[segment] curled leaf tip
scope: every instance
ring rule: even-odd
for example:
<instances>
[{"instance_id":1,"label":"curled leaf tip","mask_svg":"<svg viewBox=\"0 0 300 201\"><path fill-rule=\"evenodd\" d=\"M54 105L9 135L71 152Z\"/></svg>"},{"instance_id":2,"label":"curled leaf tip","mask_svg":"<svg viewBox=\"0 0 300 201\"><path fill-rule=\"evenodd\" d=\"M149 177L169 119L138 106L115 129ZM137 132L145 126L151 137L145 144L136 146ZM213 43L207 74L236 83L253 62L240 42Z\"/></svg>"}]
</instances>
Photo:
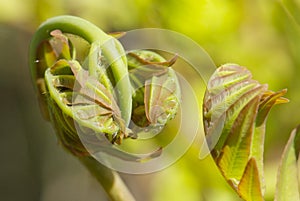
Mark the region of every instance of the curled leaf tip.
<instances>
[{"instance_id":1,"label":"curled leaf tip","mask_svg":"<svg viewBox=\"0 0 300 201\"><path fill-rule=\"evenodd\" d=\"M176 74L173 69L168 66L173 65L177 58L176 54L171 60L167 61L161 56L153 51L145 50L137 50L127 54L130 78L131 78L132 85L135 91L133 98L133 112L132 119L134 123L142 129L147 127L147 130L152 130L158 128L163 128L168 121L172 119L176 115L180 101L180 86Z\"/></svg>"},{"instance_id":2,"label":"curled leaf tip","mask_svg":"<svg viewBox=\"0 0 300 201\"><path fill-rule=\"evenodd\" d=\"M125 35L126 35L126 32L111 32L107 34L117 39L119 39Z\"/></svg>"}]
</instances>

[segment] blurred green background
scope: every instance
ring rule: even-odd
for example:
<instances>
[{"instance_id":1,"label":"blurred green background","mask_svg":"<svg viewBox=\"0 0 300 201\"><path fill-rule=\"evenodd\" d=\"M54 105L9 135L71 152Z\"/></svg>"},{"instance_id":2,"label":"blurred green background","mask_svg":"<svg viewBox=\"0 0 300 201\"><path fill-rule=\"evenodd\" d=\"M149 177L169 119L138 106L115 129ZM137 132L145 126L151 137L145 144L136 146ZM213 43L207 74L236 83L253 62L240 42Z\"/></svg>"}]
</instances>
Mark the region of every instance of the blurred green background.
<instances>
[{"instance_id":1,"label":"blurred green background","mask_svg":"<svg viewBox=\"0 0 300 201\"><path fill-rule=\"evenodd\" d=\"M0 0L0 53L1 125L0 151L1 155L0 178L0 200L11 201L20 200L27 201L83 201L106 200L105 194L97 183L74 157L64 152L57 141L51 126L42 119L31 81L28 65L28 47L32 35L42 21L57 15L68 14L80 16L94 23L107 32L120 31L149 27L170 29L186 35L194 40L207 51L217 66L226 63L237 63L247 67L252 71L254 78L263 83L268 83L270 89L276 91L287 87L290 103L272 109L267 126L265 161L267 187L266 200L272 200L275 186L276 174L279 159L290 132L299 123L300 87L300 56L300 30L297 24L299 3L291 0L280 1L274 0L263 1L257 0L185 0L86 0L82 1L66 0ZM211 159L199 160L199 137L197 137L193 147L178 161L170 167L157 173L145 175L122 175L131 190L138 200L149 201L171 200L176 201L191 201L240 200L222 178ZM200 89L203 93L203 85L199 85Z\"/></svg>"}]
</instances>

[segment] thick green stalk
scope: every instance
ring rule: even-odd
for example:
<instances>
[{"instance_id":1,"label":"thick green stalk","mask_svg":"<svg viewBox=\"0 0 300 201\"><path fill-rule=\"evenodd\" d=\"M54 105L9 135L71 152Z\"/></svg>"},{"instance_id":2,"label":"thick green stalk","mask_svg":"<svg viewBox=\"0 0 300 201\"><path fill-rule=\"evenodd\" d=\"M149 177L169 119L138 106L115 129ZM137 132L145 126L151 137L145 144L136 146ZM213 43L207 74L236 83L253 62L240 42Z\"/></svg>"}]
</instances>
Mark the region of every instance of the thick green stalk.
<instances>
[{"instance_id":1,"label":"thick green stalk","mask_svg":"<svg viewBox=\"0 0 300 201\"><path fill-rule=\"evenodd\" d=\"M80 161L85 165L102 186L112 201L135 201L134 197L132 195L120 177L118 173L110 169L103 165L93 158L91 157L79 157Z\"/></svg>"}]
</instances>

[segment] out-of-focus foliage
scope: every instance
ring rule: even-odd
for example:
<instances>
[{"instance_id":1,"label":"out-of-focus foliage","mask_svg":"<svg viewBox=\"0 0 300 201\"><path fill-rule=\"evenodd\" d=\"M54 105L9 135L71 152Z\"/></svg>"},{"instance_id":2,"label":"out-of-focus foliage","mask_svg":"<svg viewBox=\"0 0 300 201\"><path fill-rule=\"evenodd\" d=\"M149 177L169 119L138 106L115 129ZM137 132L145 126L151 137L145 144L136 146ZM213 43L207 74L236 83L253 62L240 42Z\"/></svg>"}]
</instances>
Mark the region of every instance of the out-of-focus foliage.
<instances>
[{"instance_id":1,"label":"out-of-focus foliage","mask_svg":"<svg viewBox=\"0 0 300 201\"><path fill-rule=\"evenodd\" d=\"M288 142L284 150L280 164L280 168L278 169L276 194L275 195L275 201L286 200L292 200L299 201L300 199L300 176L299 178L300 170L300 161L299 163L300 146L299 127L298 127L293 130L291 134Z\"/></svg>"},{"instance_id":2,"label":"out-of-focus foliage","mask_svg":"<svg viewBox=\"0 0 300 201\"><path fill-rule=\"evenodd\" d=\"M287 98L292 102L272 111L267 125L265 158L266 162L266 200L273 200L275 189L276 172L282 150L288 138L288 131L299 123L300 85L300 32L300 28L283 2L279 1L239 0L235 1L225 0L168 0L164 1L154 0L86 0L82 1L62 0L11 0L0 2L0 27L1 67L0 80L2 92L3 111L8 111L1 119L4 127L3 132L6 140L1 140L0 147L7 147L4 151L10 150L12 146L29 144L21 147L25 154L17 158L5 156L6 171L11 172L4 175L2 181L8 181L5 186L13 188L22 181L26 186L28 182L27 176L20 182L20 175L29 174L36 177L36 188L19 194L23 200L31 200L29 193L38 195L40 200L50 200L57 192L61 200L72 200L73 193L79 200L85 194L95 200L100 198L95 194L99 188L90 188L89 180L85 180L83 191L78 190L74 184L87 176L75 161L71 160L58 150L52 130L39 120L40 116L33 116L37 111L37 106L32 97L26 99L27 94L33 94L26 62L28 45L31 35L40 23L46 19L57 15L68 14L77 15L94 23L106 32L120 31L148 27L164 28L173 30L189 36L206 50L218 66L225 63L236 63L248 67L255 79L262 83L268 83L270 88L276 91L283 88L288 88ZM125 176L128 181L130 187L138 200L176 200L180 201L184 198L192 201L209 200L239 200L235 194L225 182L210 158L203 160L198 160L200 136L186 155L171 167L150 176ZM200 106L204 91L204 84L198 84L189 77L198 93ZM26 160L27 168L16 170L8 167L18 167L24 165ZM76 169L83 178L75 179ZM16 130L16 124L25 130ZM16 73L20 74L17 79L13 78ZM8 110L6 105L11 105L12 110ZM17 139L11 136L22 136ZM199 133L203 134L202 126ZM34 121L38 119L38 126ZM21 134L26 134L26 139ZM74 173L70 174L70 168ZM12 192L6 196L12 196Z\"/></svg>"}]
</instances>

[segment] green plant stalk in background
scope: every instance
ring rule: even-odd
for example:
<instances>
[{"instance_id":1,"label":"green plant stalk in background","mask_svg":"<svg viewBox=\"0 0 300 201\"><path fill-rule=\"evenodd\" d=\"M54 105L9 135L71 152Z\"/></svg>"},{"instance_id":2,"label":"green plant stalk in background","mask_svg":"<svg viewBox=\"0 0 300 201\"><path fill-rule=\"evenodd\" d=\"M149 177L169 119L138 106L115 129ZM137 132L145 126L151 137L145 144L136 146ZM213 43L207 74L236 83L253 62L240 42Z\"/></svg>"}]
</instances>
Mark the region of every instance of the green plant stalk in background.
<instances>
[{"instance_id":1,"label":"green plant stalk in background","mask_svg":"<svg viewBox=\"0 0 300 201\"><path fill-rule=\"evenodd\" d=\"M101 185L111 200L116 201L134 201L135 199L117 172L112 170L109 168L103 165L96 160L92 157L79 157L79 159L87 168L91 173L97 180Z\"/></svg>"}]
</instances>

